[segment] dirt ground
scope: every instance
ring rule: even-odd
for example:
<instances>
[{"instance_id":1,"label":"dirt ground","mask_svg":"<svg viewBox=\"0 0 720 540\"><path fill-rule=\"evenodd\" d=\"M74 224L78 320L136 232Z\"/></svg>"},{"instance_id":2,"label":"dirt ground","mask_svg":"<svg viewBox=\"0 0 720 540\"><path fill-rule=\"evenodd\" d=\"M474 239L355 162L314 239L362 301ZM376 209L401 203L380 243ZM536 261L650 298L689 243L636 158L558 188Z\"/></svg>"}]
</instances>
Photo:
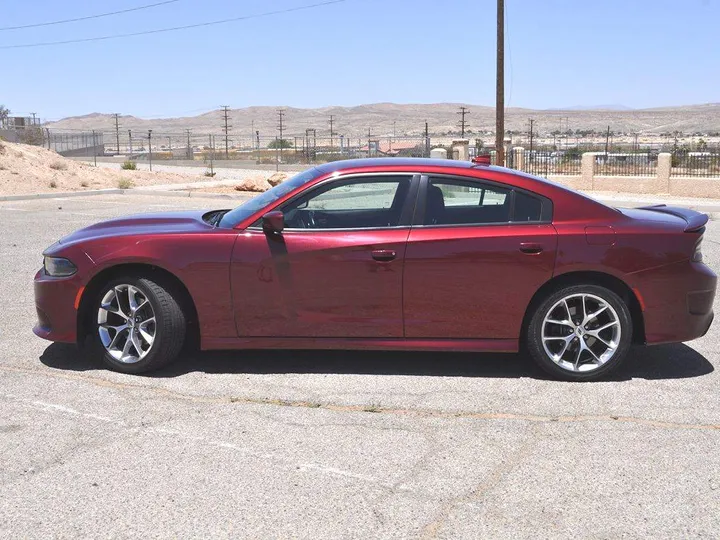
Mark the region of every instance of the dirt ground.
<instances>
[{"instance_id":1,"label":"dirt ground","mask_svg":"<svg viewBox=\"0 0 720 540\"><path fill-rule=\"evenodd\" d=\"M0 141L0 195L11 195L45 193L56 190L60 192L115 188L125 188L163 184L185 183L206 180L199 170L197 175L177 174L166 172L156 172L124 170L115 170L99 167L65 158L53 151L35 146Z\"/></svg>"}]
</instances>

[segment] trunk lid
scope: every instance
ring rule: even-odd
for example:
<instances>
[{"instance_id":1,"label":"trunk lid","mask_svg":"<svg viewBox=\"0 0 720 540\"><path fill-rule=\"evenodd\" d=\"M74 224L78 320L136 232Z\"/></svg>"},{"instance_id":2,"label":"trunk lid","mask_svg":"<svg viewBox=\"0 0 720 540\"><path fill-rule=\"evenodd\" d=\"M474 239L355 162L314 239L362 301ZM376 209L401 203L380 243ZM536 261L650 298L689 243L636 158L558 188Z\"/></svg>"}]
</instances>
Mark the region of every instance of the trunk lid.
<instances>
[{"instance_id":1,"label":"trunk lid","mask_svg":"<svg viewBox=\"0 0 720 540\"><path fill-rule=\"evenodd\" d=\"M682 226L685 232L694 232L698 231L704 227L708 221L708 215L690 209L662 204L628 209L623 208L619 209L623 214L631 218L648 221L661 222Z\"/></svg>"}]
</instances>

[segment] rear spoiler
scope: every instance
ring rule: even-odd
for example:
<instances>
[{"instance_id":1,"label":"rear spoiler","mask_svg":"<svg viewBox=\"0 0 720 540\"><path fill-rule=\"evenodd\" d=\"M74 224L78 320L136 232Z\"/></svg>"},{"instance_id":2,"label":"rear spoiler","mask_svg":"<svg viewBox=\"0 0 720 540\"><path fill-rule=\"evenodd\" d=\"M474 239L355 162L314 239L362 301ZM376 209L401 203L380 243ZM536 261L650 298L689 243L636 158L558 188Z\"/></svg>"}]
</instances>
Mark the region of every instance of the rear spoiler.
<instances>
[{"instance_id":1,"label":"rear spoiler","mask_svg":"<svg viewBox=\"0 0 720 540\"><path fill-rule=\"evenodd\" d=\"M689 209L680 207L670 206L663 204L640 207L640 209L658 212L675 216L684 219L686 222L685 232L694 232L703 228L708 221L708 215Z\"/></svg>"}]
</instances>

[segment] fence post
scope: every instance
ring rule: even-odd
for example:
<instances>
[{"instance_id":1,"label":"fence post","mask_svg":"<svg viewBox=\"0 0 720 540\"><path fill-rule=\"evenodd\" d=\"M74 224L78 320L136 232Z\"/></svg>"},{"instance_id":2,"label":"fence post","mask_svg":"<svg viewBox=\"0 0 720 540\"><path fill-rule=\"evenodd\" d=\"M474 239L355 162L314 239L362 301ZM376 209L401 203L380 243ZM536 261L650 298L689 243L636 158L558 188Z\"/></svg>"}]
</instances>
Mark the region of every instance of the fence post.
<instances>
[{"instance_id":1,"label":"fence post","mask_svg":"<svg viewBox=\"0 0 720 540\"><path fill-rule=\"evenodd\" d=\"M97 151L96 138L96 134L94 130L93 129L92 134L93 154L94 166L97 167Z\"/></svg>"},{"instance_id":2,"label":"fence post","mask_svg":"<svg viewBox=\"0 0 720 540\"><path fill-rule=\"evenodd\" d=\"M656 191L660 193L670 193L670 180L672 161L672 153L663 152L658 154L657 173L657 187Z\"/></svg>"},{"instance_id":3,"label":"fence post","mask_svg":"<svg viewBox=\"0 0 720 540\"><path fill-rule=\"evenodd\" d=\"M594 190L594 174L596 158L596 152L586 152L582 154L581 161L581 189Z\"/></svg>"}]
</instances>

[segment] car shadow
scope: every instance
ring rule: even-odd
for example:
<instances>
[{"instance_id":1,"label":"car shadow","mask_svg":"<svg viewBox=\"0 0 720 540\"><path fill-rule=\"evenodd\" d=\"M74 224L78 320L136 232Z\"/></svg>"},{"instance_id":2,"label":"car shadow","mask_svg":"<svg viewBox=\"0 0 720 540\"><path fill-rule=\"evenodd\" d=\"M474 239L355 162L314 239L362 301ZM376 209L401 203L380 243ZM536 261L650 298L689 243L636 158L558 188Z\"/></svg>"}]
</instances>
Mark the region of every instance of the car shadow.
<instances>
[{"instance_id":1,"label":"car shadow","mask_svg":"<svg viewBox=\"0 0 720 540\"><path fill-rule=\"evenodd\" d=\"M194 372L213 374L280 374L289 373L312 374L402 375L450 377L507 378L525 377L544 380L551 379L524 354L384 351L288 350L246 350L242 351L187 352L170 366L145 375L149 377L164 378L175 377ZM617 372L604 379L608 381L625 381L637 378L652 380L692 378L706 375L714 371L714 367L704 356L685 344L673 344L648 347L634 347L624 363ZM101 363L73 345L54 343L47 347L39 360L50 368L75 371L101 369Z\"/></svg>"}]
</instances>

